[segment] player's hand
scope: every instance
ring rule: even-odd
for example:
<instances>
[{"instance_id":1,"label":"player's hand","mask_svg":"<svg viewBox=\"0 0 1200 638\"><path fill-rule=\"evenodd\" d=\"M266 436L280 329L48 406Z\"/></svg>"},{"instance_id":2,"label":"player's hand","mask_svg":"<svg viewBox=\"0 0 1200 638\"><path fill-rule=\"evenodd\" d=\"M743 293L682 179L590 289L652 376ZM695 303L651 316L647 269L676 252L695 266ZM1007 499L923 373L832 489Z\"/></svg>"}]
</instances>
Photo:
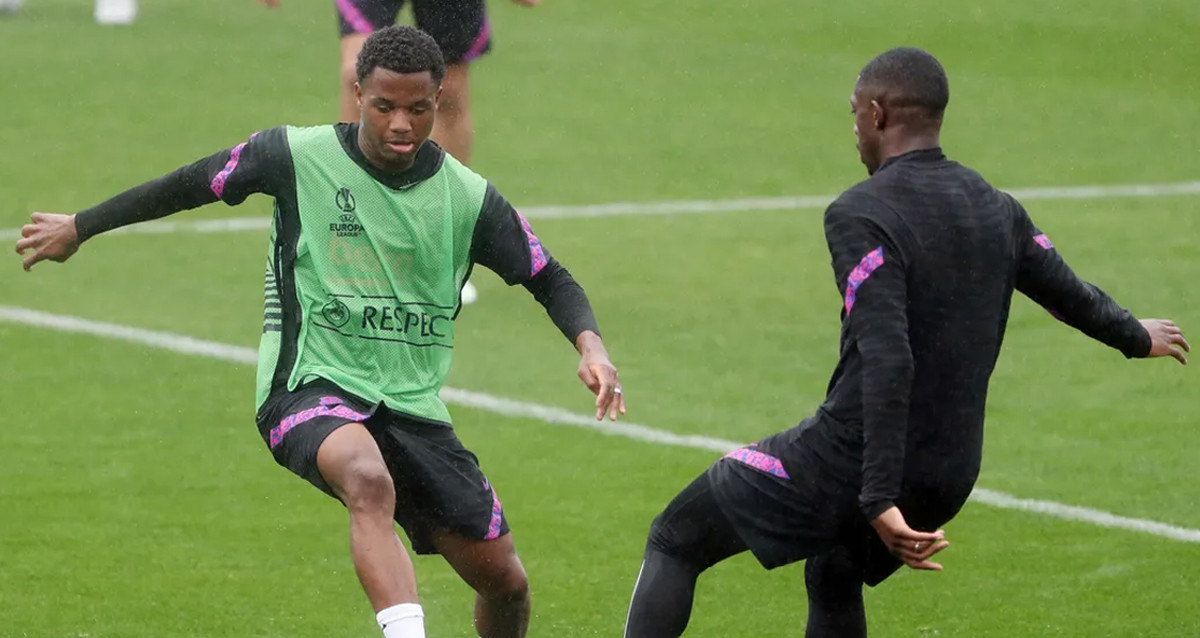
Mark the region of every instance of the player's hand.
<instances>
[{"instance_id":1,"label":"player's hand","mask_svg":"<svg viewBox=\"0 0 1200 638\"><path fill-rule=\"evenodd\" d=\"M35 212L31 216L31 223L21 227L21 237L16 244L16 252L23 257L23 267L27 271L40 261L47 260L63 262L70 258L80 248L76 229L74 215L66 215Z\"/></svg>"},{"instance_id":2,"label":"player's hand","mask_svg":"<svg viewBox=\"0 0 1200 638\"><path fill-rule=\"evenodd\" d=\"M540 4L541 0L513 0L514 4L519 4L525 6L535 6Z\"/></svg>"},{"instance_id":3,"label":"player's hand","mask_svg":"<svg viewBox=\"0 0 1200 638\"><path fill-rule=\"evenodd\" d=\"M950 545L945 539L944 530L929 533L910 529L898 507L892 506L870 522L890 552L911 568L915 569L941 571L943 565L927 560Z\"/></svg>"},{"instance_id":4,"label":"player's hand","mask_svg":"<svg viewBox=\"0 0 1200 638\"><path fill-rule=\"evenodd\" d=\"M259 4L264 5L272 9L277 9L280 5L280 0L257 0Z\"/></svg>"},{"instance_id":5,"label":"player's hand","mask_svg":"<svg viewBox=\"0 0 1200 638\"><path fill-rule=\"evenodd\" d=\"M610 419L615 421L619 416L626 413L625 400L617 370L611 361L599 335L591 331L585 331L576 339L576 347L581 356L578 372L578 376L591 391L596 394L596 420L602 420L607 412Z\"/></svg>"},{"instance_id":6,"label":"player's hand","mask_svg":"<svg viewBox=\"0 0 1200 638\"><path fill-rule=\"evenodd\" d=\"M1168 356L1174 357L1182 364L1187 365L1187 358L1186 353L1190 352L1190 346L1179 327L1171 320L1147 319L1140 322L1147 331L1151 339L1151 348L1148 358Z\"/></svg>"}]
</instances>

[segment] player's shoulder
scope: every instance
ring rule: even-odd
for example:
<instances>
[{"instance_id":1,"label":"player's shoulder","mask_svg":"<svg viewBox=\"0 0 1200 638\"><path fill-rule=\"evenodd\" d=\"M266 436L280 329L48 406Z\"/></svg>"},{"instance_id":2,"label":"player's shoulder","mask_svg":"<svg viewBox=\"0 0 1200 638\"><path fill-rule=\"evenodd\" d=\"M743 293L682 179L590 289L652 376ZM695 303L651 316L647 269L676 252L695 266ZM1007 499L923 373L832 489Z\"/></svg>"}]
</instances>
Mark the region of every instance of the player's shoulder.
<instances>
[{"instance_id":1,"label":"player's shoulder","mask_svg":"<svg viewBox=\"0 0 1200 638\"><path fill-rule=\"evenodd\" d=\"M427 148L441 156L441 169L454 178L459 180L470 181L474 182L480 180L486 181L482 176L447 152L434 141L431 139L425 143Z\"/></svg>"},{"instance_id":2,"label":"player's shoulder","mask_svg":"<svg viewBox=\"0 0 1200 638\"><path fill-rule=\"evenodd\" d=\"M287 143L293 146L300 146L320 140L339 139L344 136L350 125L346 124L326 124L305 126L285 125L270 130L279 132Z\"/></svg>"},{"instance_id":3,"label":"player's shoulder","mask_svg":"<svg viewBox=\"0 0 1200 638\"><path fill-rule=\"evenodd\" d=\"M850 187L833 200L827 208L825 214L826 221L846 217L876 217L887 211L888 207L881 191L879 182L872 179L866 179Z\"/></svg>"},{"instance_id":4,"label":"player's shoulder","mask_svg":"<svg viewBox=\"0 0 1200 638\"><path fill-rule=\"evenodd\" d=\"M955 162L956 179L961 183L960 189L965 192L968 199L975 204L977 208L992 210L1002 210L1017 217L1026 215L1024 208L1014 195L992 184L989 180L976 170L962 164Z\"/></svg>"},{"instance_id":5,"label":"player's shoulder","mask_svg":"<svg viewBox=\"0 0 1200 638\"><path fill-rule=\"evenodd\" d=\"M478 173L458 160L439 146L432 140L428 140L425 145L432 152L436 152L441 158L439 171L451 183L452 190L464 189L473 193L477 192L481 195L489 186L488 181Z\"/></svg>"},{"instance_id":6,"label":"player's shoulder","mask_svg":"<svg viewBox=\"0 0 1200 638\"><path fill-rule=\"evenodd\" d=\"M260 149L283 148L287 148L287 131L288 127L285 125L281 125L260 130L250 135L246 143Z\"/></svg>"}]
</instances>

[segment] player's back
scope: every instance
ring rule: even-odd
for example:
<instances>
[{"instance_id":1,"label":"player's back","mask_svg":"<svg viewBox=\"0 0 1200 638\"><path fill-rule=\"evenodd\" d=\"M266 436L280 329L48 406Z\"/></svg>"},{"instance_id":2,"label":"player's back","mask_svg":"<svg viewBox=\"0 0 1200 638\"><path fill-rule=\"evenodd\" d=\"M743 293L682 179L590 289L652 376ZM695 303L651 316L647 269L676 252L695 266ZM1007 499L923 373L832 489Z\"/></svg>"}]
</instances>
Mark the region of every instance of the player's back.
<instances>
[{"instance_id":1,"label":"player's back","mask_svg":"<svg viewBox=\"0 0 1200 638\"><path fill-rule=\"evenodd\" d=\"M887 163L870 179L847 191L843 199L864 202L863 214L889 237L905 269L908 336L913 365L905 464L906 483L940 484L973 482L978 471L987 385L1000 349L1016 279L1018 210L1015 200L996 189L975 172L944 157L938 149L906 154ZM825 409L837 418L861 419L861 399L846 402L862 384L861 375L870 375L853 343L843 343L842 356ZM844 403L857 404L850 414L839 414Z\"/></svg>"}]
</instances>

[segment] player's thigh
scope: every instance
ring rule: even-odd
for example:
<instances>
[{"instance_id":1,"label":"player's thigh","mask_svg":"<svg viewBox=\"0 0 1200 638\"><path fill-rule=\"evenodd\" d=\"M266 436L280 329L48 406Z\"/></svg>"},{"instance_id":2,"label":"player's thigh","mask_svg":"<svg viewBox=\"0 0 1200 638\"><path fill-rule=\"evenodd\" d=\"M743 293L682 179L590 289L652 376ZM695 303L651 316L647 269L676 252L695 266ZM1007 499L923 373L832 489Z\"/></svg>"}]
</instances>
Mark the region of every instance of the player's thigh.
<instances>
[{"instance_id":1,"label":"player's thigh","mask_svg":"<svg viewBox=\"0 0 1200 638\"><path fill-rule=\"evenodd\" d=\"M366 35L395 23L398 14L403 5L403 0L335 0L335 6L338 18L339 33L342 38L355 34Z\"/></svg>"},{"instance_id":2,"label":"player's thigh","mask_svg":"<svg viewBox=\"0 0 1200 638\"><path fill-rule=\"evenodd\" d=\"M336 496L352 509L361 506L373 506L390 511L395 501L395 490L390 473L375 439L362 422L346 423L330 433L319 446L316 457L316 465L322 477L329 485Z\"/></svg>"},{"instance_id":3,"label":"player's thigh","mask_svg":"<svg viewBox=\"0 0 1200 638\"><path fill-rule=\"evenodd\" d=\"M459 533L444 529L433 532L433 540L438 552L469 586L481 594L504 595L522 594L528 587L526 573L516 551L511 532L491 540L477 540L466 537Z\"/></svg>"},{"instance_id":4,"label":"player's thigh","mask_svg":"<svg viewBox=\"0 0 1200 638\"><path fill-rule=\"evenodd\" d=\"M430 34L440 47L447 65L466 64L481 56L489 50L491 45L490 25L483 0L414 0L413 11L417 27Z\"/></svg>"},{"instance_id":5,"label":"player's thigh","mask_svg":"<svg viewBox=\"0 0 1200 638\"><path fill-rule=\"evenodd\" d=\"M747 549L716 500L708 473L704 473L682 490L666 507L652 523L647 543L648 547L680 559L697 562L699 567L706 567Z\"/></svg>"},{"instance_id":6,"label":"player's thigh","mask_svg":"<svg viewBox=\"0 0 1200 638\"><path fill-rule=\"evenodd\" d=\"M447 65L446 74L442 83L442 91L439 98L439 115L467 110L469 95L469 64L465 63Z\"/></svg>"},{"instance_id":7,"label":"player's thigh","mask_svg":"<svg viewBox=\"0 0 1200 638\"><path fill-rule=\"evenodd\" d=\"M341 57L341 75L343 83L348 86L352 85L357 79L357 62L358 56L368 36L367 34L353 33L342 38L340 43Z\"/></svg>"},{"instance_id":8,"label":"player's thigh","mask_svg":"<svg viewBox=\"0 0 1200 638\"><path fill-rule=\"evenodd\" d=\"M318 456L330 437L349 424L361 424L373 418L375 407L329 383L319 382L300 387L292 391L283 390L273 393L263 405L256 419L260 433L277 463L304 479L331 496L338 496L319 468ZM363 453L373 450L378 456L378 449L372 440L371 448Z\"/></svg>"}]
</instances>

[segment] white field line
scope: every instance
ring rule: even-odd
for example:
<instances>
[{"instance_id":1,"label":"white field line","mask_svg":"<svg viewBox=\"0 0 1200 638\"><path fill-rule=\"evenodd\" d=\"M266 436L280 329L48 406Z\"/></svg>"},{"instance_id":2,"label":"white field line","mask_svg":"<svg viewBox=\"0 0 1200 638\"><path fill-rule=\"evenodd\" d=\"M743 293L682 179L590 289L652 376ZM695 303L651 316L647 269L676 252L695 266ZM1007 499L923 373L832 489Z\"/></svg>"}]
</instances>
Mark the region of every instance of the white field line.
<instances>
[{"instance_id":1,"label":"white field line","mask_svg":"<svg viewBox=\"0 0 1200 638\"><path fill-rule=\"evenodd\" d=\"M723 453L740 446L738 442L697 435L682 435L628 422L599 422L590 416L580 415L558 408L498 397L484 393L445 387L441 395L447 403L491 412L507 416L535 419L549 424L573 426L646 442ZM257 353L254 349L208 341L180 335L52 314L24 308L0 305L0 321L131 342L178 353L211 358L249 365L257 363ZM1095 509L1039 500L1020 498L990 489L976 488L971 497L974 501L1000 508L1041 514L1065 520L1083 522L1103 527L1139 532L1184 542L1200 543L1200 530L1180 527L1149 520L1122 516Z\"/></svg>"},{"instance_id":2,"label":"white field line","mask_svg":"<svg viewBox=\"0 0 1200 638\"><path fill-rule=\"evenodd\" d=\"M831 195L648 202L623 202L589 205L534 206L520 209L525 216L532 219L576 219L621 216L644 216L814 209L826 207L836 196ZM1134 198L1200 195L1200 181L1175 183L1122 185L1021 188L1008 190L1013 196L1023 201ZM117 229L106 234L133 234L216 233L265 230L269 228L270 217L240 217L194 221L155 221ZM0 229L0 242L20 238L20 229Z\"/></svg>"}]
</instances>

